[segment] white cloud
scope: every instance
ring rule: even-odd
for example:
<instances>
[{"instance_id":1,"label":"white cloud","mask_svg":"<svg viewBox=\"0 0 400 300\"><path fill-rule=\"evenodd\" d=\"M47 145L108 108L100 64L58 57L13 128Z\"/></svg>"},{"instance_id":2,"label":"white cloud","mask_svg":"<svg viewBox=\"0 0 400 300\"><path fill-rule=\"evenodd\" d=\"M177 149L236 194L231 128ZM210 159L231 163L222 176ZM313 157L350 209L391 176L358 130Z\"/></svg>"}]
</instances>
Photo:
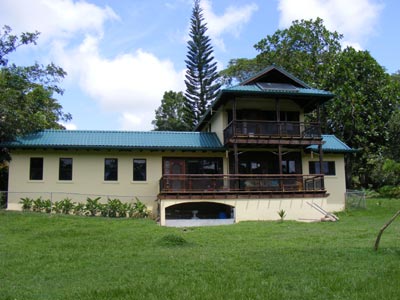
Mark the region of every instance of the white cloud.
<instances>
[{"instance_id":1,"label":"white cloud","mask_svg":"<svg viewBox=\"0 0 400 300\"><path fill-rule=\"evenodd\" d=\"M335 30L344 35L344 45L354 45L360 49L362 42L374 33L374 27L378 20L380 13L383 8L382 4L372 0L304 0L300 1L296 0L279 0L278 10L281 12L279 26L286 27L290 26L293 20L322 18L326 27L330 30Z\"/></svg>"},{"instance_id":2,"label":"white cloud","mask_svg":"<svg viewBox=\"0 0 400 300\"><path fill-rule=\"evenodd\" d=\"M69 123L61 122L60 124L66 128L68 130L77 130L77 125L73 123Z\"/></svg>"},{"instance_id":3,"label":"white cloud","mask_svg":"<svg viewBox=\"0 0 400 300\"><path fill-rule=\"evenodd\" d=\"M225 49L225 45L221 36L226 33L232 34L235 38L239 36L243 26L250 21L251 17L254 12L258 10L258 6L254 3L248 4L240 7L232 5L225 10L224 14L219 16L215 14L212 8L212 4L210 0L202 0L201 3L201 8L203 9L203 13L208 30L207 33L216 45L223 50Z\"/></svg>"},{"instance_id":4,"label":"white cloud","mask_svg":"<svg viewBox=\"0 0 400 300\"><path fill-rule=\"evenodd\" d=\"M39 0L35 1L15 0L2 0L2 13L0 10L0 18L13 28L15 32L37 30L41 32L38 48L43 50L47 58L62 66L68 73L66 81L72 85L78 83L82 91L98 102L104 111L120 114L119 122L121 129L142 130L152 129L151 122L154 117L154 111L160 104L164 92L170 90L179 91L183 89L184 81L183 71L176 71L172 62L166 59L162 60L153 54L141 49L136 50L131 53L122 53L114 57L110 55L106 58L100 50L105 22L119 18L111 8L97 6L84 1L60 0ZM76 128L73 124L63 124L67 127Z\"/></svg>"},{"instance_id":5,"label":"white cloud","mask_svg":"<svg viewBox=\"0 0 400 300\"><path fill-rule=\"evenodd\" d=\"M6 24L10 25L15 32L38 30L41 34L39 41L40 44L44 44L53 38L71 38L75 34L79 32L92 32L101 35L103 32L103 25L106 20L118 19L117 15L110 7L106 6L103 8L84 1L60 0L38 0L34 1L18 0L2 0L1 5L0 19Z\"/></svg>"}]
</instances>

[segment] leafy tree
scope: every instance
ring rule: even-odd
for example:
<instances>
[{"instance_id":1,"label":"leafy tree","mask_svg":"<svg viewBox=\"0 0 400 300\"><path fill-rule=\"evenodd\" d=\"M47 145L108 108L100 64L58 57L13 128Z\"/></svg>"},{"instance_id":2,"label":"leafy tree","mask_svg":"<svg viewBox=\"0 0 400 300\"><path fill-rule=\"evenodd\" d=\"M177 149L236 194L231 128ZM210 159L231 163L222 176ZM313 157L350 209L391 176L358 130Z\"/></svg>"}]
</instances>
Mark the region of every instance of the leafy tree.
<instances>
[{"instance_id":1,"label":"leafy tree","mask_svg":"<svg viewBox=\"0 0 400 300\"><path fill-rule=\"evenodd\" d=\"M389 136L389 126L392 115L399 100L400 92L399 85L395 83L385 71L367 51L357 51L349 46L337 55L336 63L332 65L331 71L323 88L334 92L336 97L325 105L325 111L323 123L327 125L326 131L335 134L353 148L361 148L360 153L347 164L349 176L353 175L357 176L362 186L377 185L370 175L374 166L367 163L371 156L379 155L384 152Z\"/></svg>"},{"instance_id":2,"label":"leafy tree","mask_svg":"<svg viewBox=\"0 0 400 300\"><path fill-rule=\"evenodd\" d=\"M399 145L400 137L400 106L392 115L388 123L389 139L388 138L387 149L387 155L388 157L397 161L400 163L400 149Z\"/></svg>"},{"instance_id":3,"label":"leafy tree","mask_svg":"<svg viewBox=\"0 0 400 300\"><path fill-rule=\"evenodd\" d=\"M20 45L35 44L40 33L22 33L19 37L11 34L11 28L7 26L3 26L3 31L0 35L0 65L2 66L0 70L0 142L10 141L20 135L39 130L50 128L64 128L57 122L62 121L67 121L71 119L71 115L62 112L62 107L54 96L55 94L62 95L63 91L58 85L61 79L65 77L66 73L63 69L52 64L46 66L36 63L31 66L17 66L14 64L9 65L7 55L14 52ZM6 149L2 149L1 156L1 161L9 159L8 154Z\"/></svg>"},{"instance_id":4,"label":"leafy tree","mask_svg":"<svg viewBox=\"0 0 400 300\"><path fill-rule=\"evenodd\" d=\"M294 21L288 29L278 30L272 35L269 35L257 43L254 47L259 53L254 59L233 59L228 63L228 68L220 72L223 82L229 85L236 81L242 81L260 71L270 65L276 65L282 67L300 78L308 84L318 88L323 86L329 71L330 66L334 63L336 55L341 51L340 39L342 39L342 35L336 32L331 32L326 29L321 18L317 18L315 21L309 20Z\"/></svg>"},{"instance_id":5,"label":"leafy tree","mask_svg":"<svg viewBox=\"0 0 400 300\"><path fill-rule=\"evenodd\" d=\"M187 69L185 78L186 90L185 94L186 100L185 108L187 113L185 121L192 129L196 126L203 115L206 111L211 101L215 99L220 87L218 80L219 76L217 72L217 66L212 55L213 51L210 38L206 34L207 29L200 6L200 0L194 0L194 6L191 19L191 27L189 35L187 59L185 61Z\"/></svg>"},{"instance_id":6,"label":"leafy tree","mask_svg":"<svg viewBox=\"0 0 400 300\"><path fill-rule=\"evenodd\" d=\"M274 64L282 67L314 87L331 91L337 96L325 104L322 122L325 127L325 132L335 134L353 148L362 149L355 157L348 157L347 169L349 178L355 177L364 187L374 183L370 175L374 165L369 163L374 155L381 155L389 138L388 128L390 119L399 102L400 89L399 85L395 83L396 77L391 78L385 71L367 51L358 51L350 47L342 50L340 44L342 34L328 31L323 24L323 20L319 18L314 21L294 21L288 29L278 30L272 35L261 40L255 47L260 53L254 59L239 59L231 60L227 69L222 71L223 81L228 84L254 74L269 65Z\"/></svg>"},{"instance_id":7,"label":"leafy tree","mask_svg":"<svg viewBox=\"0 0 400 300\"><path fill-rule=\"evenodd\" d=\"M182 92L167 91L169 92L165 92L163 98L161 102L161 106L155 111L155 120L152 121L156 131L184 131L190 129L184 121L185 109L185 99Z\"/></svg>"}]
</instances>

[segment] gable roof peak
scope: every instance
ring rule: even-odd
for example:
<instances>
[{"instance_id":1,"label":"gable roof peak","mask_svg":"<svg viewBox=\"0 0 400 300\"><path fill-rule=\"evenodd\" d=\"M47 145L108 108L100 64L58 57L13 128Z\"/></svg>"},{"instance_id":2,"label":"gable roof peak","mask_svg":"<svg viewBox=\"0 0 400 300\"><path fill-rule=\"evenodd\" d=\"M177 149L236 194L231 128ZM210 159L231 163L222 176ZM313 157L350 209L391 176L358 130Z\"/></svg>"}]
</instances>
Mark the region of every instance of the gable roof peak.
<instances>
[{"instance_id":1,"label":"gable roof peak","mask_svg":"<svg viewBox=\"0 0 400 300\"><path fill-rule=\"evenodd\" d=\"M310 86L298 78L281 67L279 67L274 64L272 64L253 76L245 80L239 84L240 86L254 84L262 82L277 83L282 83L291 84L297 87L304 88L311 88Z\"/></svg>"}]
</instances>

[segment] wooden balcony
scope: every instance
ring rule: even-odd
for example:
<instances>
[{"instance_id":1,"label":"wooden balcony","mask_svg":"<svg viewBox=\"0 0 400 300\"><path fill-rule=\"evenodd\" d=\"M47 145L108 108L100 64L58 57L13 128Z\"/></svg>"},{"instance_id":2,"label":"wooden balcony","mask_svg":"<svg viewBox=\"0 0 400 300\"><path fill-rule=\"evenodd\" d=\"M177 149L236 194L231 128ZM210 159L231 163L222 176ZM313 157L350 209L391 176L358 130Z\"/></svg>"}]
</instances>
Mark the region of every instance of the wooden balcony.
<instances>
[{"instance_id":1,"label":"wooden balcony","mask_svg":"<svg viewBox=\"0 0 400 300\"><path fill-rule=\"evenodd\" d=\"M302 197L323 197L327 196L324 186L324 175L303 175L299 174L281 175L262 174L258 175L226 175L222 174L214 175L186 174L181 175L163 175L160 181L160 199L191 199L189 198L212 199L241 198L269 198Z\"/></svg>"},{"instance_id":2,"label":"wooden balcony","mask_svg":"<svg viewBox=\"0 0 400 300\"><path fill-rule=\"evenodd\" d=\"M292 122L268 121L233 121L224 129L224 143L227 144L235 143L242 144L279 144L286 145L290 144L301 145L322 144L321 128L320 123Z\"/></svg>"}]
</instances>

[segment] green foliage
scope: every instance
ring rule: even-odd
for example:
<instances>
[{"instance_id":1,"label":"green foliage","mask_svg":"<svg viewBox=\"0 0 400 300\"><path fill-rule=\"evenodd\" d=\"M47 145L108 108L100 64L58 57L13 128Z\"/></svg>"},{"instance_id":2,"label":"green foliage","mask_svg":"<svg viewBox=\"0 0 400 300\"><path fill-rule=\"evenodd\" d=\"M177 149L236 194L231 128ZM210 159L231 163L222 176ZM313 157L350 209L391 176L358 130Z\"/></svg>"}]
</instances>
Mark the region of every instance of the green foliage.
<instances>
[{"instance_id":1,"label":"green foliage","mask_svg":"<svg viewBox=\"0 0 400 300\"><path fill-rule=\"evenodd\" d=\"M101 205L99 202L101 198L102 197L98 197L93 199L89 197L87 197L85 209L86 211L86 215L95 216L100 212L100 209Z\"/></svg>"},{"instance_id":2,"label":"green foliage","mask_svg":"<svg viewBox=\"0 0 400 300\"><path fill-rule=\"evenodd\" d=\"M22 208L24 211L28 211L32 210L33 206L33 199L32 199L28 197L23 197L25 198L20 198L22 199L18 202L21 204L22 204Z\"/></svg>"},{"instance_id":3,"label":"green foliage","mask_svg":"<svg viewBox=\"0 0 400 300\"><path fill-rule=\"evenodd\" d=\"M64 198L66 199L61 200L59 204L61 208L61 213L65 214L69 214L74 211L75 206L75 202L71 201L73 200L69 198Z\"/></svg>"},{"instance_id":4,"label":"green foliage","mask_svg":"<svg viewBox=\"0 0 400 300\"><path fill-rule=\"evenodd\" d=\"M110 217L114 217L112 218L118 217L120 213L120 209L122 205L122 202L118 199L108 199L107 204L107 216Z\"/></svg>"},{"instance_id":5,"label":"green foliage","mask_svg":"<svg viewBox=\"0 0 400 300\"><path fill-rule=\"evenodd\" d=\"M77 215L85 215L85 211L86 205L83 203L77 203L74 208L74 214Z\"/></svg>"},{"instance_id":6,"label":"green foliage","mask_svg":"<svg viewBox=\"0 0 400 300\"><path fill-rule=\"evenodd\" d=\"M35 212L42 212L44 208L44 200L40 197L38 198L33 200L32 209Z\"/></svg>"},{"instance_id":7,"label":"green foliage","mask_svg":"<svg viewBox=\"0 0 400 300\"><path fill-rule=\"evenodd\" d=\"M285 217L286 217L286 214L285 210L282 209L277 212L280 218L280 221L283 222Z\"/></svg>"},{"instance_id":8,"label":"green foliage","mask_svg":"<svg viewBox=\"0 0 400 300\"><path fill-rule=\"evenodd\" d=\"M400 162L400 149L399 145L400 137L400 106L399 106L392 115L388 123L388 141L386 145L386 151L385 151L388 157L399 162ZM400 84L400 78L397 82L397 84Z\"/></svg>"},{"instance_id":9,"label":"green foliage","mask_svg":"<svg viewBox=\"0 0 400 300\"><path fill-rule=\"evenodd\" d=\"M108 199L106 203L100 203L101 197L93 198L87 197L86 203L75 203L72 199L68 198L53 203L49 200L44 200L40 197L36 199L26 197L21 199L20 203L24 211L32 210L36 212L44 212L49 213L53 212L57 214L69 214L74 213L75 215L98 216L114 218L145 218L149 217L150 213L146 205L137 198L135 203L131 203L122 202L118 199Z\"/></svg>"},{"instance_id":10,"label":"green foliage","mask_svg":"<svg viewBox=\"0 0 400 300\"><path fill-rule=\"evenodd\" d=\"M142 202L136 197L136 202L132 205L133 211L132 217L139 218L145 218L149 216L149 212L146 205Z\"/></svg>"},{"instance_id":11,"label":"green foliage","mask_svg":"<svg viewBox=\"0 0 400 300\"><path fill-rule=\"evenodd\" d=\"M378 192L381 197L388 198L400 198L400 186L382 186L378 191Z\"/></svg>"},{"instance_id":12,"label":"green foliage","mask_svg":"<svg viewBox=\"0 0 400 300\"><path fill-rule=\"evenodd\" d=\"M190 39L187 45L188 50L185 62L187 70L185 77L186 90L185 95L186 100L185 107L185 123L191 128L195 127L208 108L210 104L215 98L221 86L218 81L219 77L217 70L217 64L214 60L212 47L210 38L206 35L207 29L200 6L200 0L194 0L194 5L191 18L191 25L189 35Z\"/></svg>"},{"instance_id":13,"label":"green foliage","mask_svg":"<svg viewBox=\"0 0 400 300\"><path fill-rule=\"evenodd\" d=\"M334 64L336 55L341 49L340 40L342 39L342 35L336 32L331 32L326 29L321 18L317 18L315 21L309 20L293 21L292 25L286 29L276 31L273 35L269 35L265 38L259 41L254 47L259 53L254 59L234 59L229 62L228 68L222 71L221 74L225 83L232 83L233 80L237 81L241 81L255 74L270 65L276 65L284 68L307 83L316 88L323 88L326 77L330 72L330 67Z\"/></svg>"},{"instance_id":14,"label":"green foliage","mask_svg":"<svg viewBox=\"0 0 400 300\"><path fill-rule=\"evenodd\" d=\"M185 116L185 99L182 92L167 91L169 92L165 92L163 98L161 102L161 106L155 111L155 120L152 121L156 131L184 131L192 129L184 122Z\"/></svg>"},{"instance_id":15,"label":"green foliage","mask_svg":"<svg viewBox=\"0 0 400 300\"><path fill-rule=\"evenodd\" d=\"M14 51L21 45L35 44L39 34L38 32L32 33L23 33L18 37L11 34L11 27L5 26L0 34L0 71L0 142L10 141L14 139L18 136L39 130L53 128L63 128L58 122L63 121L67 121L71 119L71 115L63 113L61 104L54 98L54 94L62 95L63 91L58 85L61 80L65 77L66 73L63 69L52 64L46 65L35 64L27 67L20 67L13 64L9 65L7 56ZM3 149L1 155L1 160L9 159L7 149Z\"/></svg>"}]
</instances>

